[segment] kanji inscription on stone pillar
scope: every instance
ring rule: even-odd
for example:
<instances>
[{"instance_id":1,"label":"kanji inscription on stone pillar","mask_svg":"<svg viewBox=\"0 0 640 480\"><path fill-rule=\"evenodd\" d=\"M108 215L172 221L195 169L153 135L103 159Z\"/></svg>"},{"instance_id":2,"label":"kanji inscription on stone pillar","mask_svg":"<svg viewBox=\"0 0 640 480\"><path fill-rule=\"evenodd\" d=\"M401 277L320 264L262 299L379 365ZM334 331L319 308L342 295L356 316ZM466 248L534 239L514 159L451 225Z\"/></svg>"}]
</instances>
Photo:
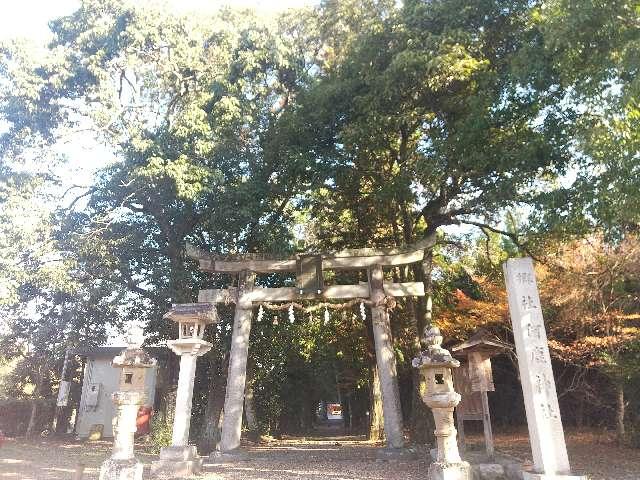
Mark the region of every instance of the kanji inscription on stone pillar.
<instances>
[{"instance_id":1,"label":"kanji inscription on stone pillar","mask_svg":"<svg viewBox=\"0 0 640 480\"><path fill-rule=\"evenodd\" d=\"M509 259L503 266L510 313L518 361L535 471L542 478L555 475L561 476L570 475L570 469L549 351L539 295L535 277L532 258Z\"/></svg>"}]
</instances>

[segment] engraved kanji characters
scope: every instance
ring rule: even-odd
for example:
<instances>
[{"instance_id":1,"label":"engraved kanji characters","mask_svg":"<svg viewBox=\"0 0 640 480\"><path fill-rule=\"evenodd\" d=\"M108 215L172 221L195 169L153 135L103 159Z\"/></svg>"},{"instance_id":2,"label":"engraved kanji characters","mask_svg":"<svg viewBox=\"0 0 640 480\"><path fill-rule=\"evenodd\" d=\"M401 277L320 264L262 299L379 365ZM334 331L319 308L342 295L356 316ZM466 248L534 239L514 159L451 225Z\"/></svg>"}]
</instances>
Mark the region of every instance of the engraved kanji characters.
<instances>
[{"instance_id":1,"label":"engraved kanji characters","mask_svg":"<svg viewBox=\"0 0 640 480\"><path fill-rule=\"evenodd\" d=\"M529 322L526 326L526 328L527 334L529 338L542 339L543 329L542 331L543 326L538 324L538 325L530 323Z\"/></svg>"},{"instance_id":2,"label":"engraved kanji characters","mask_svg":"<svg viewBox=\"0 0 640 480\"><path fill-rule=\"evenodd\" d=\"M521 298L521 305L523 309L524 310L528 310L535 309L539 308L536 302L532 296L528 295L522 295Z\"/></svg>"},{"instance_id":3,"label":"engraved kanji characters","mask_svg":"<svg viewBox=\"0 0 640 480\"><path fill-rule=\"evenodd\" d=\"M517 273L516 274L516 278L519 283L524 284L530 284L528 285L534 284L534 278L532 273L528 272L519 272Z\"/></svg>"},{"instance_id":4,"label":"engraved kanji characters","mask_svg":"<svg viewBox=\"0 0 640 480\"><path fill-rule=\"evenodd\" d=\"M546 354L545 349L542 345L537 345L532 347L532 349L530 353L530 358L532 363L546 363Z\"/></svg>"}]
</instances>

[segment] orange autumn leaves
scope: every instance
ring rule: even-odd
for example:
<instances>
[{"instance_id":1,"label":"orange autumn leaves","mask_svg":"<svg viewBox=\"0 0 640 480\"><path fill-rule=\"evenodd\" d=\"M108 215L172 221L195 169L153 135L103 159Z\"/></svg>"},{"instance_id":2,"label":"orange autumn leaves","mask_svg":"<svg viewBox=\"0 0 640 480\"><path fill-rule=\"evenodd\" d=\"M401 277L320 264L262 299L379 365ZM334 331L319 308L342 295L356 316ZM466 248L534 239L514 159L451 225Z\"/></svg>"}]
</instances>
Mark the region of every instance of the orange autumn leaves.
<instances>
[{"instance_id":1,"label":"orange autumn leaves","mask_svg":"<svg viewBox=\"0 0 640 480\"><path fill-rule=\"evenodd\" d=\"M446 305L437 309L435 313L436 322L447 338L454 338L458 340L465 340L476 330L482 327L494 331L502 330L508 323L508 313L506 292L503 286L490 282L486 277L474 276L472 278L482 293L482 299L473 299L460 289L455 289L446 300Z\"/></svg>"},{"instance_id":2,"label":"orange autumn leaves","mask_svg":"<svg viewBox=\"0 0 640 480\"><path fill-rule=\"evenodd\" d=\"M635 236L618 243L609 243L599 235L566 243L549 250L541 263L536 265L536 272L552 356L564 362L589 368L616 367L623 355L640 343L640 242ZM510 328L505 287L501 278L490 280L487 276L470 275L477 288L473 298L460 289L453 290L440 305L435 317L438 324L450 339L466 339L475 330L481 327L488 329L508 340Z\"/></svg>"}]
</instances>

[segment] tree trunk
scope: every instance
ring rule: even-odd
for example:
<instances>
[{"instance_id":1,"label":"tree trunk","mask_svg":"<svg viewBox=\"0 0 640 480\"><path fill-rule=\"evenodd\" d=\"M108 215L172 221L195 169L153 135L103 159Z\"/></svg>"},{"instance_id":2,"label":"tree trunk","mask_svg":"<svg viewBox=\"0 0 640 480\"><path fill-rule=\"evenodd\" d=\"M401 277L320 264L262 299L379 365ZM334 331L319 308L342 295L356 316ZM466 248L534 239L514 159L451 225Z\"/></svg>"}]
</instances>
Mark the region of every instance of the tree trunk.
<instances>
[{"instance_id":1,"label":"tree trunk","mask_svg":"<svg viewBox=\"0 0 640 480\"><path fill-rule=\"evenodd\" d=\"M625 405L624 386L622 382L615 384L616 392L616 435L618 443L621 444L625 441L625 426L624 422L625 412Z\"/></svg>"},{"instance_id":2,"label":"tree trunk","mask_svg":"<svg viewBox=\"0 0 640 480\"><path fill-rule=\"evenodd\" d=\"M380 441L384 440L384 424L381 389L377 366L373 365L371 368L370 395L369 437L369 440Z\"/></svg>"},{"instance_id":3,"label":"tree trunk","mask_svg":"<svg viewBox=\"0 0 640 480\"><path fill-rule=\"evenodd\" d=\"M74 407L75 413L73 421L73 427L72 431L75 435L77 431L77 427L79 420L80 416L80 406L82 390L82 386L85 378L86 356L80 356L80 374L79 381L77 385Z\"/></svg>"},{"instance_id":4,"label":"tree trunk","mask_svg":"<svg viewBox=\"0 0 640 480\"><path fill-rule=\"evenodd\" d=\"M52 423L52 432L57 435L66 433L68 429L71 410L70 406L71 402L72 372L72 365L74 362L74 358L71 354L69 349L66 349L62 370L60 377L59 388L62 388L63 382L69 382L69 389L66 406L58 406L56 401L55 413Z\"/></svg>"},{"instance_id":5,"label":"tree trunk","mask_svg":"<svg viewBox=\"0 0 640 480\"><path fill-rule=\"evenodd\" d=\"M423 322L423 328L427 328L431 326L432 322L433 294L433 248L425 249L422 265L423 275L423 280L425 295L425 304Z\"/></svg>"},{"instance_id":6,"label":"tree trunk","mask_svg":"<svg viewBox=\"0 0 640 480\"><path fill-rule=\"evenodd\" d=\"M412 373L413 385L411 424L411 438L414 443L419 444L432 444L434 441L434 434L435 426L433 416L430 410L422 400L422 396L425 392L426 386L424 379L415 368Z\"/></svg>"},{"instance_id":7,"label":"tree trunk","mask_svg":"<svg viewBox=\"0 0 640 480\"><path fill-rule=\"evenodd\" d=\"M39 368L36 374L37 379L35 383L35 387L31 399L31 410L28 425L26 430L25 435L28 438L32 436L36 427L36 423L38 410L38 398L42 389L42 385L44 380L44 372L47 367L46 363Z\"/></svg>"},{"instance_id":8,"label":"tree trunk","mask_svg":"<svg viewBox=\"0 0 640 480\"><path fill-rule=\"evenodd\" d=\"M32 436L34 432L36 422L37 414L37 399L32 397L31 402L31 409L30 416L26 432L25 431L25 436L28 438Z\"/></svg>"},{"instance_id":9,"label":"tree trunk","mask_svg":"<svg viewBox=\"0 0 640 480\"><path fill-rule=\"evenodd\" d=\"M412 406L410 423L411 438L415 444L429 444L434 442L434 420L431 412L422 399L426 386L424 379L419 373L417 369L412 369L412 378L414 388L412 390ZM422 322L418 322L417 311L414 303L412 302L408 305L410 308L409 312L412 317L412 325L414 329L414 355L420 355L420 327L427 328L431 325L432 319L432 288L433 250L429 249L424 251L424 258L422 266L423 280L425 292L425 301Z\"/></svg>"},{"instance_id":10,"label":"tree trunk","mask_svg":"<svg viewBox=\"0 0 640 480\"><path fill-rule=\"evenodd\" d=\"M185 261L182 247L182 243L178 243L176 239L169 238L168 253L170 264L170 272L169 291L171 303L186 303L192 300L193 293L189 287L189 276L185 267Z\"/></svg>"},{"instance_id":11,"label":"tree trunk","mask_svg":"<svg viewBox=\"0 0 640 480\"><path fill-rule=\"evenodd\" d=\"M577 400L576 413L576 425L578 429L580 429L584 428L585 408L585 402L584 397L580 396Z\"/></svg>"},{"instance_id":12,"label":"tree trunk","mask_svg":"<svg viewBox=\"0 0 640 480\"><path fill-rule=\"evenodd\" d=\"M218 361L213 356L211 360L211 375L204 418L204 424L198 446L201 455L207 454L214 450L221 437L221 415L223 408L225 399L228 365L228 355L226 355L222 363L221 368L218 369Z\"/></svg>"}]
</instances>

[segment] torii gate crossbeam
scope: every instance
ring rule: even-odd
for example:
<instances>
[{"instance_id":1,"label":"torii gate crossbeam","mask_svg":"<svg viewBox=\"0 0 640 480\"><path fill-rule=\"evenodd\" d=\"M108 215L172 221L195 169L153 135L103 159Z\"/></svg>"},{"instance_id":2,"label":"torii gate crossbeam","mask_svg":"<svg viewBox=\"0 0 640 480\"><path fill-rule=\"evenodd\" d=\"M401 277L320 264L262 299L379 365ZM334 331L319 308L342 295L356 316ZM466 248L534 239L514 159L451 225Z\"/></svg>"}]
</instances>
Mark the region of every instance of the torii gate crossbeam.
<instances>
[{"instance_id":1,"label":"torii gate crossbeam","mask_svg":"<svg viewBox=\"0 0 640 480\"><path fill-rule=\"evenodd\" d=\"M423 260L423 245L417 244L408 249L367 249L347 250L335 253L307 254L281 259L255 255L217 256L189 247L187 252L190 257L198 260L202 271L221 273L238 273L238 286L225 289L200 290L197 302L235 304L235 311L221 439L218 449L223 453L234 452L240 445L249 340L253 304L260 302L369 298L371 302L376 360L381 384L386 447L400 450L404 445L402 415L399 395L396 364L388 311L385 304L385 297L424 296L423 282L384 283L383 267L405 265ZM322 273L323 269L338 270L354 270L367 269L369 282L356 285L342 285L324 286ZM270 273L275 272L297 272L298 287L264 288L255 287L255 273Z\"/></svg>"}]
</instances>

